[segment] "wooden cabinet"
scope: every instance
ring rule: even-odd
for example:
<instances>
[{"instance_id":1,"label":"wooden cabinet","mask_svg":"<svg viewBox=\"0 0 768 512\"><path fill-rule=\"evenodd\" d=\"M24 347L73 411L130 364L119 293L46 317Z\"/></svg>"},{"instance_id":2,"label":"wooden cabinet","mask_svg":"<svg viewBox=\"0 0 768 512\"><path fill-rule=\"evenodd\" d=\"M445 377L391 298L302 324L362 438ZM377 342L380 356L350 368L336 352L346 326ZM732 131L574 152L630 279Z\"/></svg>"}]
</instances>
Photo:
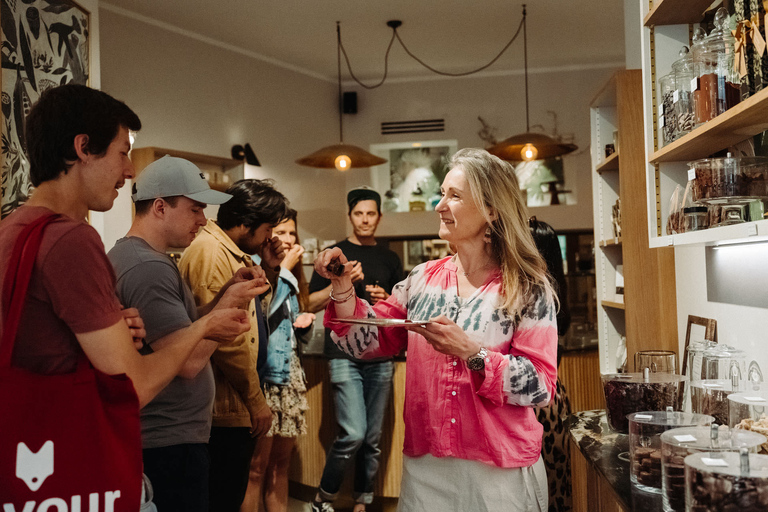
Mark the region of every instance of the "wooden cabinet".
<instances>
[{"instance_id":1,"label":"wooden cabinet","mask_svg":"<svg viewBox=\"0 0 768 512\"><path fill-rule=\"evenodd\" d=\"M568 351L563 354L558 370L558 376L560 381L565 388L571 405L571 413L604 408L604 402L597 349L588 350Z\"/></svg>"},{"instance_id":2,"label":"wooden cabinet","mask_svg":"<svg viewBox=\"0 0 768 512\"><path fill-rule=\"evenodd\" d=\"M632 370L634 353L640 350L661 349L677 351L677 331L674 254L672 249L651 250L649 246L645 147L644 138L642 77L640 69L616 72L591 103L594 220L598 315L598 334L600 341L600 370L604 373L616 372L616 353L622 336L626 337L628 368ZM611 213L616 200L620 200L621 220L620 238L614 233ZM624 296L616 295L616 278L619 265L623 267ZM616 152L606 159L604 152L605 144L617 144Z\"/></svg>"},{"instance_id":3,"label":"wooden cabinet","mask_svg":"<svg viewBox=\"0 0 768 512\"><path fill-rule=\"evenodd\" d=\"M572 512L627 512L609 484L593 465L588 462L571 437L569 438L572 481Z\"/></svg>"},{"instance_id":4,"label":"wooden cabinet","mask_svg":"<svg viewBox=\"0 0 768 512\"><path fill-rule=\"evenodd\" d=\"M145 167L154 161L166 155L186 159L197 165L208 179L211 188L221 191L225 190L236 181L244 177L244 165L242 161L194 153L154 147L133 148L130 155L137 177Z\"/></svg>"}]
</instances>

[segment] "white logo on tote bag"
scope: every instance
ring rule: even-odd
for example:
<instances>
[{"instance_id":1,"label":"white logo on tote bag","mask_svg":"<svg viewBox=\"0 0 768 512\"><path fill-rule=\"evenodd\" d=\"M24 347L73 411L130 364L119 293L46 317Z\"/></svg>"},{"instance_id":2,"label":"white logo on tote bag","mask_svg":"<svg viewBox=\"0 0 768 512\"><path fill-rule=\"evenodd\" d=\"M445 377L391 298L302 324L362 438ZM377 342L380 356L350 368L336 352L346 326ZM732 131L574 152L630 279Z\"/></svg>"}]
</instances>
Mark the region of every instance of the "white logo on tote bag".
<instances>
[{"instance_id":1,"label":"white logo on tote bag","mask_svg":"<svg viewBox=\"0 0 768 512\"><path fill-rule=\"evenodd\" d=\"M29 489L34 492L38 490L46 479L54 473L54 446L53 441L47 440L37 453L33 452L21 441L17 446L16 475L19 479L25 482Z\"/></svg>"}]
</instances>

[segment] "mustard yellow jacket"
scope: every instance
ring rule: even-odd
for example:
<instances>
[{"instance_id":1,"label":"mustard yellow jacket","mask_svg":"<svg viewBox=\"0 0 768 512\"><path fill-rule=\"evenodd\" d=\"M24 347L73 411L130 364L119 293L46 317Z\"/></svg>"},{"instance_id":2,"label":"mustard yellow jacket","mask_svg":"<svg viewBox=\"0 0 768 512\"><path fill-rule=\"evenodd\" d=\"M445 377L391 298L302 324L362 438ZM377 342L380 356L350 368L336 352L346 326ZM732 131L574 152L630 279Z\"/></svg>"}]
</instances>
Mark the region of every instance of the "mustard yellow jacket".
<instances>
[{"instance_id":1,"label":"mustard yellow jacket","mask_svg":"<svg viewBox=\"0 0 768 512\"><path fill-rule=\"evenodd\" d=\"M262 391L257 372L257 363L259 344L255 304L252 300L249 306L248 314L251 321L251 328L232 343L221 344L211 357L216 389L213 410L213 426L226 427L251 427L250 416L268 407ZM187 280L199 306L209 303L239 268L255 265L249 255L244 253L214 221L209 219L207 224L188 248L183 253L179 263L181 274ZM275 272L265 269L268 278L272 284L276 277Z\"/></svg>"}]
</instances>

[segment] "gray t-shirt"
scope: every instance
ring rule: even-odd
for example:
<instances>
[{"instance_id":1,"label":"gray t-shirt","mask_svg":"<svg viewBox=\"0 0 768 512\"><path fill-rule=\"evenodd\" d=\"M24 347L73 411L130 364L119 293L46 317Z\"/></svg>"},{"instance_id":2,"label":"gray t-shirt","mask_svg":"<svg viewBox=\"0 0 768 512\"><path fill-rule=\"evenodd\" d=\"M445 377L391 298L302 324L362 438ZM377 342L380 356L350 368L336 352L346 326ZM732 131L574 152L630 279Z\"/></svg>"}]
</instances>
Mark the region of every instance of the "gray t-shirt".
<instances>
[{"instance_id":1,"label":"gray t-shirt","mask_svg":"<svg viewBox=\"0 0 768 512\"><path fill-rule=\"evenodd\" d=\"M166 255L156 251L143 239L135 237L121 238L108 254L117 275L117 294L123 306L137 308L144 322L147 334L146 341L150 344L173 332L190 325L197 317L195 301L190 289L183 280L175 263ZM177 377L148 404L141 411L141 421L143 448L155 448L188 443L207 443L210 435L212 407L215 393L213 373L210 362L194 379Z\"/></svg>"}]
</instances>

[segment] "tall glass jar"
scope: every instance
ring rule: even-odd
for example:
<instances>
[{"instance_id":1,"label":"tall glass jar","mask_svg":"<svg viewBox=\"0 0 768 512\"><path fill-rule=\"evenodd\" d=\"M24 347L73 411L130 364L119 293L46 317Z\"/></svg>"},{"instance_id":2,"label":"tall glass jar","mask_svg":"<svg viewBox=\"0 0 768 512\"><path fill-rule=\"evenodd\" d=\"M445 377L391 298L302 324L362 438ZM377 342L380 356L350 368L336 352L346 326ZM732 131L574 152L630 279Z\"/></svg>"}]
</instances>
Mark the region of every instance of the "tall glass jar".
<instances>
[{"instance_id":1,"label":"tall glass jar","mask_svg":"<svg viewBox=\"0 0 768 512\"><path fill-rule=\"evenodd\" d=\"M679 59L672 64L672 73L674 77L675 88L673 94L673 99L676 125L675 128L675 140L689 132L694 128L694 117L693 104L691 100L691 89L692 81L695 76L693 59L687 47L683 46L679 53Z\"/></svg>"},{"instance_id":2,"label":"tall glass jar","mask_svg":"<svg viewBox=\"0 0 768 512\"><path fill-rule=\"evenodd\" d=\"M692 85L694 100L695 125L698 126L712 119L737 104L741 98L741 81L734 67L734 44L735 40L730 30L727 11L721 7L716 13L714 23L715 27L709 35L703 38L700 30L696 32L692 49L694 64L694 73L697 79Z\"/></svg>"},{"instance_id":3,"label":"tall glass jar","mask_svg":"<svg viewBox=\"0 0 768 512\"><path fill-rule=\"evenodd\" d=\"M674 74L670 73L659 78L658 98L662 101L660 102L658 116L664 144L668 144L674 141L677 130L676 127L677 123L674 108L673 98L675 90Z\"/></svg>"}]
</instances>

